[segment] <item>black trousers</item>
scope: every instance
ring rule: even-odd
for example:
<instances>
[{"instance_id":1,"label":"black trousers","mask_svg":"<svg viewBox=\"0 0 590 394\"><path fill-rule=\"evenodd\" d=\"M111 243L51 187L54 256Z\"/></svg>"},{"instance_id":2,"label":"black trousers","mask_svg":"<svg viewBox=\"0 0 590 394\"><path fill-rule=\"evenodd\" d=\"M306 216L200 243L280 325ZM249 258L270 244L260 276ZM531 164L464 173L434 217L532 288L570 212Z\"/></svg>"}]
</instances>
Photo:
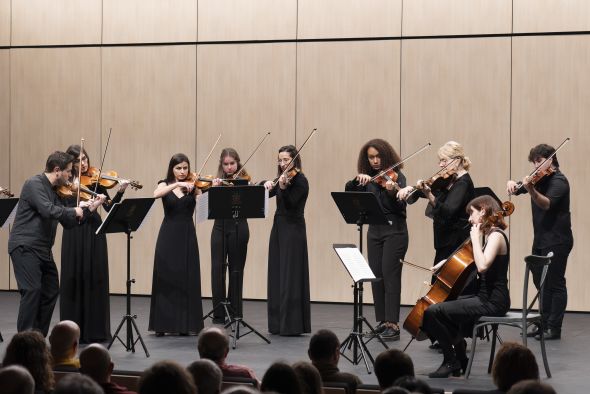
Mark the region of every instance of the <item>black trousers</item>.
<instances>
[{"instance_id":1,"label":"black trousers","mask_svg":"<svg viewBox=\"0 0 590 394\"><path fill-rule=\"evenodd\" d=\"M220 302L224 301L226 294L226 267L225 263L227 260L229 271L229 287L228 296L231 307L235 313L235 317L242 317L242 298L243 276L249 238L249 228L246 220L242 220L238 221L238 229L236 234L235 220L216 220L213 227L211 237L211 273L212 295L213 306L216 307ZM224 312L222 308L215 308L214 319L224 319Z\"/></svg>"},{"instance_id":2,"label":"black trousers","mask_svg":"<svg viewBox=\"0 0 590 394\"><path fill-rule=\"evenodd\" d=\"M18 332L33 329L39 330L45 336L47 336L53 311L59 294L59 283L57 267L53 259L43 259L36 253L23 247L19 247L10 254L12 260L15 277L17 281L19 292L21 296L17 322L17 328Z\"/></svg>"},{"instance_id":3,"label":"black trousers","mask_svg":"<svg viewBox=\"0 0 590 394\"><path fill-rule=\"evenodd\" d=\"M372 282L372 290L375 308L375 312L376 320L397 323L399 319L401 288L402 264L399 260L404 258L408 247L408 234L405 220L402 224L394 222L392 226L386 225L370 225L367 235L368 258L370 267L377 278L381 278L380 281Z\"/></svg>"},{"instance_id":4,"label":"black trousers","mask_svg":"<svg viewBox=\"0 0 590 394\"><path fill-rule=\"evenodd\" d=\"M568 299L565 274L566 270L568 257L573 245L559 245L545 248L533 248L532 253L536 255L544 256L552 250L554 254L548 269L542 302L543 312L543 322L545 327L548 328L560 330L562 325ZM542 269L532 269L534 285L538 288L541 280Z\"/></svg>"}]
</instances>

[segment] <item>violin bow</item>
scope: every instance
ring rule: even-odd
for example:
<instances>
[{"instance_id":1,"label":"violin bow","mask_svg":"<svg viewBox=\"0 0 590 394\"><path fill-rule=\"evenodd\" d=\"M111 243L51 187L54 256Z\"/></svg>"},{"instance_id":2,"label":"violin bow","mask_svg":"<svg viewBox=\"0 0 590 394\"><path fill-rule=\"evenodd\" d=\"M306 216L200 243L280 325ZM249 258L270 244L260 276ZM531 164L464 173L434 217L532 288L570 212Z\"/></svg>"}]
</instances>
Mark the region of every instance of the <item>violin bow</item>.
<instances>
[{"instance_id":1,"label":"violin bow","mask_svg":"<svg viewBox=\"0 0 590 394\"><path fill-rule=\"evenodd\" d=\"M387 173L387 172L396 168L400 166L407 161L420 153L431 146L431 145L430 141L413 153L407 157L384 170L383 170L373 177L372 177L370 181L372 181L382 176Z\"/></svg>"},{"instance_id":2,"label":"violin bow","mask_svg":"<svg viewBox=\"0 0 590 394\"><path fill-rule=\"evenodd\" d=\"M97 191L98 184L100 183L101 173L102 175L103 166L105 161L106 155L109 145L112 129L113 128L109 128L109 133L103 156L101 160L98 177L94 188L94 193L98 192Z\"/></svg>"},{"instance_id":3,"label":"violin bow","mask_svg":"<svg viewBox=\"0 0 590 394\"><path fill-rule=\"evenodd\" d=\"M457 160L460 158L458 157L453 157L452 160L439 170L434 173L433 175L428 178L429 179L443 172L452 164ZM406 196L405 200L406 200L411 196L418 190L420 190L418 188L414 186L414 190L413 190Z\"/></svg>"},{"instance_id":4,"label":"violin bow","mask_svg":"<svg viewBox=\"0 0 590 394\"><path fill-rule=\"evenodd\" d=\"M238 179L238 178L245 169L245 166L252 157L255 154L262 144L271 133L267 132L262 138L258 144L253 151L242 165L241 169L233 175L233 179Z\"/></svg>"},{"instance_id":5,"label":"violin bow","mask_svg":"<svg viewBox=\"0 0 590 394\"><path fill-rule=\"evenodd\" d=\"M273 182L273 187L277 183L280 177L284 175L288 172L290 166L296 158L300 155L301 151L309 140L314 135L318 128L314 128L300 147L297 151L296 155L292 157L290 161L288 163L285 170L282 172L280 176L276 178Z\"/></svg>"},{"instance_id":6,"label":"violin bow","mask_svg":"<svg viewBox=\"0 0 590 394\"><path fill-rule=\"evenodd\" d=\"M201 176L200 175L205 166L218 143L222 135L221 132L213 146L209 152L209 153L203 164L197 174L197 178Z\"/></svg>"},{"instance_id":7,"label":"violin bow","mask_svg":"<svg viewBox=\"0 0 590 394\"><path fill-rule=\"evenodd\" d=\"M76 196L77 194L76 201L76 207L78 207L80 203L80 199L81 179L82 157L84 149L84 143L85 139L81 137L81 140L79 156L78 181L78 186Z\"/></svg>"}]
</instances>

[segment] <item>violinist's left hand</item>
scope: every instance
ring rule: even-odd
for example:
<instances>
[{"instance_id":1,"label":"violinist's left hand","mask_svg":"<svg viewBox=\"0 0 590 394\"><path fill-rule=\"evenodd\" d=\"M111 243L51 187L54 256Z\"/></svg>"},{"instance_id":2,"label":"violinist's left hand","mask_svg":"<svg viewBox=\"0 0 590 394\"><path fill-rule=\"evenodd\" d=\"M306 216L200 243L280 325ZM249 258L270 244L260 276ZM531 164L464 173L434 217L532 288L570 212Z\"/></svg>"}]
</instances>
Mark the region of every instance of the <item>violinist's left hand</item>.
<instances>
[{"instance_id":1,"label":"violinist's left hand","mask_svg":"<svg viewBox=\"0 0 590 394\"><path fill-rule=\"evenodd\" d=\"M91 211L95 211L99 207L105 202L107 198L106 196L102 194L98 194L95 198L91 200L91 205L90 203L89 210Z\"/></svg>"},{"instance_id":2,"label":"violinist's left hand","mask_svg":"<svg viewBox=\"0 0 590 394\"><path fill-rule=\"evenodd\" d=\"M128 180L119 180L119 185L118 192L120 193L124 193L126 189L130 183L130 181Z\"/></svg>"},{"instance_id":3,"label":"violinist's left hand","mask_svg":"<svg viewBox=\"0 0 590 394\"><path fill-rule=\"evenodd\" d=\"M399 185L395 182L391 180L388 180L385 185L386 190L391 191L395 191L399 190Z\"/></svg>"},{"instance_id":4,"label":"violinist's left hand","mask_svg":"<svg viewBox=\"0 0 590 394\"><path fill-rule=\"evenodd\" d=\"M279 186L281 190L285 190L287 188L288 182L287 176L284 174L279 177Z\"/></svg>"},{"instance_id":5,"label":"violinist's left hand","mask_svg":"<svg viewBox=\"0 0 590 394\"><path fill-rule=\"evenodd\" d=\"M533 188L534 190L534 186L531 182L531 177L529 176L525 176L522 181L523 186L530 194L532 191Z\"/></svg>"}]
</instances>

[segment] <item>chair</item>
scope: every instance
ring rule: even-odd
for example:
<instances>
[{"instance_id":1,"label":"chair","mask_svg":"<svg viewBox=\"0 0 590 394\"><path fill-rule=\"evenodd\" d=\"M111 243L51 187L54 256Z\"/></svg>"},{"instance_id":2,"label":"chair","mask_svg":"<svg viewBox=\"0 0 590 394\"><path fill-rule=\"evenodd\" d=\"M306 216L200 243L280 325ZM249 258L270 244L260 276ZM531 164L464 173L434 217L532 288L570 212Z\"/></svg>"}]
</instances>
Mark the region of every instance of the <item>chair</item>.
<instances>
[{"instance_id":1,"label":"chair","mask_svg":"<svg viewBox=\"0 0 590 394\"><path fill-rule=\"evenodd\" d=\"M128 390L137 392L139 385L139 380L142 372L114 370L111 376L111 381L119 385L126 387Z\"/></svg>"},{"instance_id":2,"label":"chair","mask_svg":"<svg viewBox=\"0 0 590 394\"><path fill-rule=\"evenodd\" d=\"M520 328L522 337L523 344L527 347L527 330L529 326L534 325L538 328L540 335L541 352L546 373L548 378L551 378L546 352L542 316L542 302L544 291L545 281L549 265L554 252L550 252L545 256L530 255L524 258L526 265L524 281L522 310L518 312L509 312L505 315L500 317L494 316L484 316L480 317L474 326L472 339L471 354L465 375L466 380L469 377L475 353L477 338L477 330L481 327L492 326L492 343L488 368L490 374L495 354L496 341L498 336L497 331L499 325L505 325ZM542 269L540 286L530 305L528 303L528 298L529 276L532 268L537 269ZM532 307L539 298L539 304L538 313L532 312Z\"/></svg>"},{"instance_id":3,"label":"chair","mask_svg":"<svg viewBox=\"0 0 590 394\"><path fill-rule=\"evenodd\" d=\"M376 394L381 392L380 388L378 385L368 384L362 384L357 386L356 390L356 394Z\"/></svg>"},{"instance_id":4,"label":"chair","mask_svg":"<svg viewBox=\"0 0 590 394\"><path fill-rule=\"evenodd\" d=\"M327 381L323 382L322 386L324 394L350 394L354 393L354 389L347 383L343 382L331 382Z\"/></svg>"}]
</instances>

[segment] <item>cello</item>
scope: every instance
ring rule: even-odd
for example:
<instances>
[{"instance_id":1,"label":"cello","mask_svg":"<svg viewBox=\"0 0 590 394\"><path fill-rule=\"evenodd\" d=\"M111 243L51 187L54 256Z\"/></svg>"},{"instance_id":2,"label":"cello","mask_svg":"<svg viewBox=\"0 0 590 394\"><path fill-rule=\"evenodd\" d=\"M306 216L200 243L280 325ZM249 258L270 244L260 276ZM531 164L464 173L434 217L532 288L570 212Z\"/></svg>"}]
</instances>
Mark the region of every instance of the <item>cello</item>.
<instances>
[{"instance_id":1,"label":"cello","mask_svg":"<svg viewBox=\"0 0 590 394\"><path fill-rule=\"evenodd\" d=\"M403 324L403 328L411 334L413 338L419 341L429 338L421 329L425 310L431 305L456 299L461 293L466 285L468 280L476 268L473 252L473 247L470 237L460 245L435 274L435 280L426 295L417 300L416 304L411 310ZM493 223L497 218L511 215L514 210L514 205L509 201L505 201L502 205L501 210L488 218ZM420 267L410 263L411 266ZM430 271L431 270L421 267L420 268ZM403 263L408 264L406 261L400 261Z\"/></svg>"}]
</instances>

